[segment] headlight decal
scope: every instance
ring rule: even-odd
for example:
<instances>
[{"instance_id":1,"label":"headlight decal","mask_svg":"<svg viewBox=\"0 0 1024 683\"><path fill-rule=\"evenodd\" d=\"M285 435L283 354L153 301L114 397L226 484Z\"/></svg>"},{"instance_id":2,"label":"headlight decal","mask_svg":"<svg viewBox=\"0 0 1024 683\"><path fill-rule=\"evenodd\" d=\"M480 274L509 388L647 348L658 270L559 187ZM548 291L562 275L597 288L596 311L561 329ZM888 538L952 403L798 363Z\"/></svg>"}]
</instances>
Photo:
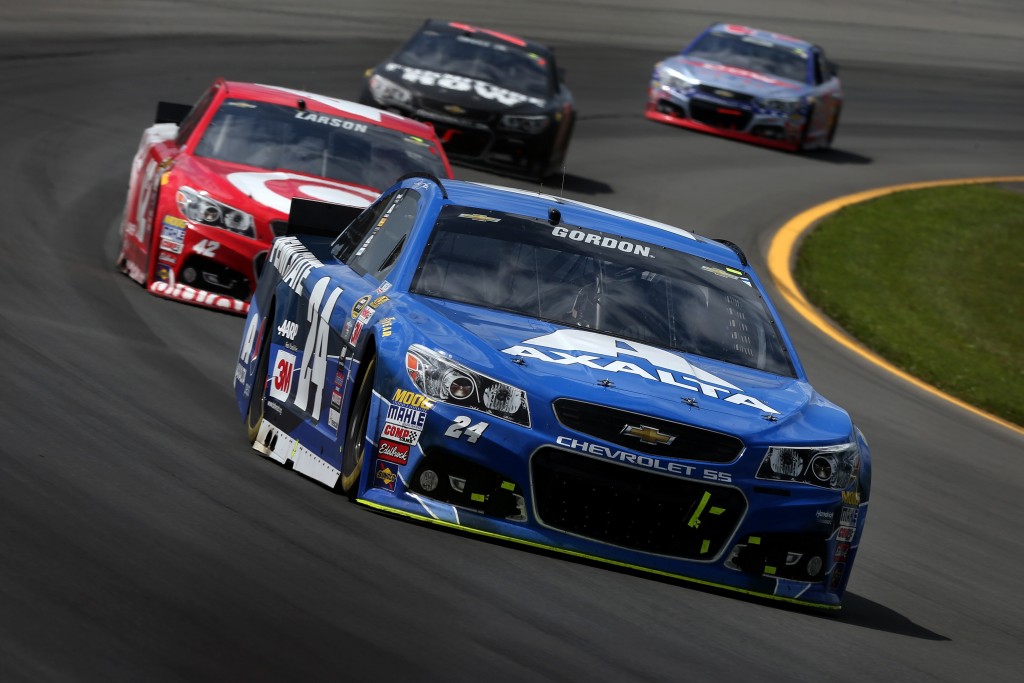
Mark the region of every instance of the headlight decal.
<instances>
[{"instance_id":1,"label":"headlight decal","mask_svg":"<svg viewBox=\"0 0 1024 683\"><path fill-rule=\"evenodd\" d=\"M769 447L756 475L758 479L797 482L819 487L840 490L845 489L855 480L859 467L859 448L856 441L840 445L817 447L793 447L775 446Z\"/></svg>"},{"instance_id":2,"label":"headlight decal","mask_svg":"<svg viewBox=\"0 0 1024 683\"><path fill-rule=\"evenodd\" d=\"M214 199L203 193L186 186L181 186L176 193L176 202L179 209L186 218L193 222L223 228L239 234L254 236L254 221L251 215Z\"/></svg>"},{"instance_id":3,"label":"headlight decal","mask_svg":"<svg viewBox=\"0 0 1024 683\"><path fill-rule=\"evenodd\" d=\"M425 396L440 401L477 410L526 427L531 426L527 395L523 390L473 371L421 345L411 345L406 353L406 367L409 378Z\"/></svg>"},{"instance_id":4,"label":"headlight decal","mask_svg":"<svg viewBox=\"0 0 1024 683\"><path fill-rule=\"evenodd\" d=\"M505 129L517 131L532 135L541 133L547 128L551 121L551 115L546 114L544 115L505 115L500 118L500 126Z\"/></svg>"}]
</instances>

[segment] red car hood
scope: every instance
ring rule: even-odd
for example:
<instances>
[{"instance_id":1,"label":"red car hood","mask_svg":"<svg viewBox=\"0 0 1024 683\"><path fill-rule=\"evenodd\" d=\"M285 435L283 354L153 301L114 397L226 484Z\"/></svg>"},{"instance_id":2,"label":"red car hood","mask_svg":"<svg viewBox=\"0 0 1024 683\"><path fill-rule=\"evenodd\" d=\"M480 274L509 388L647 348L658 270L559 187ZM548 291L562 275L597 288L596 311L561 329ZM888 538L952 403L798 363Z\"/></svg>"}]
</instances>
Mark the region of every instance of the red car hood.
<instances>
[{"instance_id":1,"label":"red car hood","mask_svg":"<svg viewBox=\"0 0 1024 683\"><path fill-rule=\"evenodd\" d=\"M366 207L381 194L377 189L288 171L270 171L249 166L196 157L181 157L174 168L180 175L182 185L187 185L197 190L204 190L212 197L241 210L253 213L257 221L288 217L292 197L298 197L320 200L360 207Z\"/></svg>"}]
</instances>

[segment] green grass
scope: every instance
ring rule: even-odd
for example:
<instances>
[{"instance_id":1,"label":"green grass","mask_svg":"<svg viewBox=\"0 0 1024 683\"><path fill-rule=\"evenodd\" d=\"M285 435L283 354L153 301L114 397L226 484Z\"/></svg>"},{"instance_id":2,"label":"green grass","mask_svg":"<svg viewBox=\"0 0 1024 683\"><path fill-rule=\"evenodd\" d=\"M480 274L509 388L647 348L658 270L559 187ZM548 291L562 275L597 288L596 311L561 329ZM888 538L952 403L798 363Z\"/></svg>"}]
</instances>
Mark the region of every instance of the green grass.
<instances>
[{"instance_id":1,"label":"green grass","mask_svg":"<svg viewBox=\"0 0 1024 683\"><path fill-rule=\"evenodd\" d=\"M845 208L824 220L804 241L798 254L795 276L808 298L856 338L905 371L982 409L1024 426L1024 194L989 185L969 185L901 192Z\"/></svg>"}]
</instances>

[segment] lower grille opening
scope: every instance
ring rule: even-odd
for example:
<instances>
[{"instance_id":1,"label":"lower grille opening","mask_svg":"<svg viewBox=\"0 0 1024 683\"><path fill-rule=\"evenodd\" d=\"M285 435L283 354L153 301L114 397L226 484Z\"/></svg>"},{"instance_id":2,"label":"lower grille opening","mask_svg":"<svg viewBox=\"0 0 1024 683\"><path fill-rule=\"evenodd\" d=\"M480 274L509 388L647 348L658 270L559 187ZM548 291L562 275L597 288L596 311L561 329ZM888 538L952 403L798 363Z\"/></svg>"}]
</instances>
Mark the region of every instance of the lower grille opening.
<instances>
[{"instance_id":1,"label":"lower grille opening","mask_svg":"<svg viewBox=\"0 0 1024 683\"><path fill-rule=\"evenodd\" d=\"M750 534L734 547L726 565L752 575L761 575L803 581L822 581L829 564L826 560L827 542L825 538L808 534Z\"/></svg>"},{"instance_id":2,"label":"lower grille opening","mask_svg":"<svg viewBox=\"0 0 1024 683\"><path fill-rule=\"evenodd\" d=\"M195 288L232 297L244 301L249 299L251 290L250 280L237 271L210 259L193 255L188 258L181 268L179 277L181 282Z\"/></svg>"},{"instance_id":3,"label":"lower grille opening","mask_svg":"<svg viewBox=\"0 0 1024 683\"><path fill-rule=\"evenodd\" d=\"M721 551L745 513L747 502L738 489L664 475L553 448L544 448L535 453L532 460L533 491L538 517L547 526L573 534L625 548L686 559L711 560Z\"/></svg>"},{"instance_id":4,"label":"lower grille opening","mask_svg":"<svg viewBox=\"0 0 1024 683\"><path fill-rule=\"evenodd\" d=\"M408 490L442 502L470 509L491 516L510 519L516 521L525 521L525 503L518 486L501 475L485 467L441 450L431 450L425 454L408 484Z\"/></svg>"},{"instance_id":5,"label":"lower grille opening","mask_svg":"<svg viewBox=\"0 0 1024 683\"><path fill-rule=\"evenodd\" d=\"M695 99L690 99L689 104L690 112L693 119L711 126L724 129L741 131L746 129L752 117L752 113L748 110L726 107L716 104Z\"/></svg>"}]
</instances>

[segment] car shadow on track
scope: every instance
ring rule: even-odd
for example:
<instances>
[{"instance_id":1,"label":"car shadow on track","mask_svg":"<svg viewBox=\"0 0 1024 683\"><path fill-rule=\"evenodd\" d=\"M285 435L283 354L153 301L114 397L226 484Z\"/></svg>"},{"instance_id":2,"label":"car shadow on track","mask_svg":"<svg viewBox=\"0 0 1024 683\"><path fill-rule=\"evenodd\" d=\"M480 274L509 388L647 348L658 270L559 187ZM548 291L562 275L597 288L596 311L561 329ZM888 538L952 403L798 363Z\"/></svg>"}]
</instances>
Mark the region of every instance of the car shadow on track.
<instances>
[{"instance_id":1,"label":"car shadow on track","mask_svg":"<svg viewBox=\"0 0 1024 683\"><path fill-rule=\"evenodd\" d=\"M601 181L566 173L564 177L558 174L547 177L540 187L540 192L561 196L564 191L580 194L588 195L611 194L614 190L611 185Z\"/></svg>"},{"instance_id":2,"label":"car shadow on track","mask_svg":"<svg viewBox=\"0 0 1024 683\"><path fill-rule=\"evenodd\" d=\"M952 639L920 626L896 611L854 593L848 592L844 597L843 608L837 617L841 621L853 625L871 629L924 640L939 641L948 641Z\"/></svg>"},{"instance_id":3,"label":"car shadow on track","mask_svg":"<svg viewBox=\"0 0 1024 683\"><path fill-rule=\"evenodd\" d=\"M813 150L802 153L802 157L811 160L843 165L852 164L864 165L873 163L873 159L856 153L834 148L829 149Z\"/></svg>"}]
</instances>

